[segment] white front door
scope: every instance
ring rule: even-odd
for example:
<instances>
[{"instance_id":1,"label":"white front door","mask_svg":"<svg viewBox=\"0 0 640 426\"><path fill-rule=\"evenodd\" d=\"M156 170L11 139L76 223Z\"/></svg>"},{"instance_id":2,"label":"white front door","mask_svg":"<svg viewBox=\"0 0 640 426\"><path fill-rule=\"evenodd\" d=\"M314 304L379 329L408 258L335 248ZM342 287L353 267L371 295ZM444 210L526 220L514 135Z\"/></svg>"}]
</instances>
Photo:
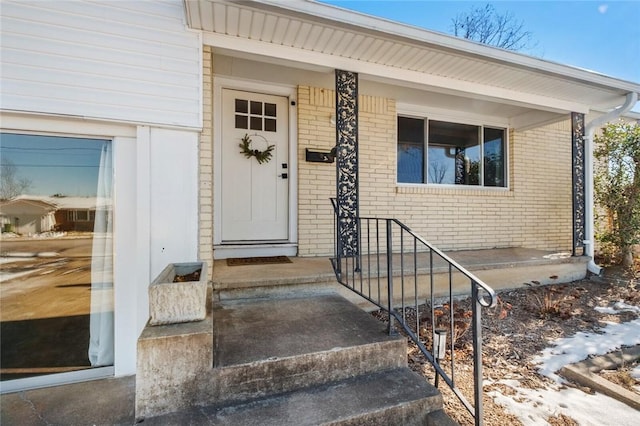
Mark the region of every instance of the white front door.
<instances>
[{"instance_id":1,"label":"white front door","mask_svg":"<svg viewBox=\"0 0 640 426\"><path fill-rule=\"evenodd\" d=\"M286 97L223 89L222 94L221 192L222 227L221 231L222 243L240 243L285 242L289 240L289 161L288 157L289 145L288 101ZM248 141L248 150L262 154L272 145L271 158L260 163L255 156L247 157L241 147L243 140Z\"/></svg>"}]
</instances>

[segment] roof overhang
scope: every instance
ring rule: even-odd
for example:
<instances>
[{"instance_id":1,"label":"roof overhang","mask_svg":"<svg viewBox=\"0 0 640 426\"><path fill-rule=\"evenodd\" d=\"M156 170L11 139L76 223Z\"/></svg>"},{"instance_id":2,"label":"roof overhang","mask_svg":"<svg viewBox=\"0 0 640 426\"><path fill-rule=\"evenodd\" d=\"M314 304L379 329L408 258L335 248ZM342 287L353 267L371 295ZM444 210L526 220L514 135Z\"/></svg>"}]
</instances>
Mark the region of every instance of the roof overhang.
<instances>
[{"instance_id":1,"label":"roof overhang","mask_svg":"<svg viewBox=\"0 0 640 426\"><path fill-rule=\"evenodd\" d=\"M514 106L510 119L516 127L525 127L535 122L540 123L570 112L587 113L592 110L607 111L622 104L627 93L640 91L640 84L621 80L585 70L556 63L442 34L370 16L309 0L285 1L259 0L249 1L202 0L184 0L189 28L203 31L203 42L222 54L315 71L330 72L336 69L358 72L361 78L399 86Z\"/></svg>"}]
</instances>

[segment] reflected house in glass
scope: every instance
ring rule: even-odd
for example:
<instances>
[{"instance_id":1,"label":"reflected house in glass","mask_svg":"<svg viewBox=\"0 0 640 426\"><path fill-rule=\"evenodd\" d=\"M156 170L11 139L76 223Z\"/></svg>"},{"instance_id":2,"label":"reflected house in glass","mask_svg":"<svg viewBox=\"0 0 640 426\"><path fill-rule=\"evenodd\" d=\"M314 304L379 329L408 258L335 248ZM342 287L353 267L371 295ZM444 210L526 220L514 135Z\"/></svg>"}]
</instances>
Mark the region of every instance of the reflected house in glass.
<instances>
[{"instance_id":1,"label":"reflected house in glass","mask_svg":"<svg viewBox=\"0 0 640 426\"><path fill-rule=\"evenodd\" d=\"M0 202L0 220L3 232L13 232L19 234L36 234L54 230L56 220L55 215L58 207L47 197L37 197L22 195L11 199Z\"/></svg>"},{"instance_id":2,"label":"reflected house in glass","mask_svg":"<svg viewBox=\"0 0 640 426\"><path fill-rule=\"evenodd\" d=\"M41 196L22 195L0 203L0 215L3 226L8 223L4 230L26 235L31 235L51 231L66 231L93 232L94 226L96 209L102 207L109 208L112 202L90 197Z\"/></svg>"}]
</instances>

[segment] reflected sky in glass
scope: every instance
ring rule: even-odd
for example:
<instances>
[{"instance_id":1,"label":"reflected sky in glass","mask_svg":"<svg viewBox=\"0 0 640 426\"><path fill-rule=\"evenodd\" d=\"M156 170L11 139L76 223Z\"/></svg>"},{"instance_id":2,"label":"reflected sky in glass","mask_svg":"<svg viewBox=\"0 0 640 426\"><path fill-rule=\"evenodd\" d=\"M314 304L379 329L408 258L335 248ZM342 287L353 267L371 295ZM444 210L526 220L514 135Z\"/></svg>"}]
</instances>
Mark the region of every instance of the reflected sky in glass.
<instances>
[{"instance_id":1,"label":"reflected sky in glass","mask_svg":"<svg viewBox=\"0 0 640 426\"><path fill-rule=\"evenodd\" d=\"M11 164L15 166L16 178L27 178L32 182L25 194L50 196L56 194L71 196L96 196L96 191L100 161L101 149L106 140L74 138L65 138L48 136L1 133L0 138L0 160L2 165Z\"/></svg>"}]
</instances>

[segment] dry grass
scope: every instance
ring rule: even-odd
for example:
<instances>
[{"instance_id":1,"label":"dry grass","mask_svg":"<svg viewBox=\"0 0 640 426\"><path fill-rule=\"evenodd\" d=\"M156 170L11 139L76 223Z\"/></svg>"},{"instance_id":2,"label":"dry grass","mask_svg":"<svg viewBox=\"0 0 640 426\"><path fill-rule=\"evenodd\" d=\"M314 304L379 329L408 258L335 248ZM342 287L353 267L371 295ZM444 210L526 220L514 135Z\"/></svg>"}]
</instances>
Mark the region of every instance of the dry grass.
<instances>
[{"instance_id":1,"label":"dry grass","mask_svg":"<svg viewBox=\"0 0 640 426\"><path fill-rule=\"evenodd\" d=\"M597 373L599 375L607 380L620 386L632 392L638 393L640 396L640 393L637 388L637 386L640 386L640 381L632 377L630 373L640 362L636 360L636 362L630 365L621 366L621 367L615 370L603 370Z\"/></svg>"},{"instance_id":2,"label":"dry grass","mask_svg":"<svg viewBox=\"0 0 640 426\"><path fill-rule=\"evenodd\" d=\"M507 395L513 391L497 382L504 379L518 379L523 387L544 388L550 380L540 375L532 361L535 356L557 338L572 336L579 331L587 332L598 330L602 325L602 321L621 322L632 320L637 314L612 315L600 313L593 308L597 306L611 306L619 300L636 306L640 306L640 261L637 269L632 272L615 269L608 270L603 280L585 280L567 284L546 286L530 285L517 290L501 292L498 307L483 311L483 359L484 379L491 383L484 386L483 406L484 410L484 424L500 426L521 424L516 417L508 413L487 396L488 391L497 391ZM473 401L473 364L468 325L456 324L455 330L461 330L456 337L455 370L456 385L469 401ZM461 425L473 425L473 419L448 387L442 380L440 386L445 402L445 411ZM410 343L408 351L409 366L433 383L435 377L433 368L421 355L416 346ZM459 313L458 321L465 322L465 313L471 309L469 299L454 303L453 310ZM564 414L547 419L549 424L569 426L578 424L572 419ZM425 346L430 347L430 324L421 321L421 336L425 337ZM442 363L446 372L450 357L449 353ZM446 304L441 309L445 315L449 309Z\"/></svg>"}]
</instances>

